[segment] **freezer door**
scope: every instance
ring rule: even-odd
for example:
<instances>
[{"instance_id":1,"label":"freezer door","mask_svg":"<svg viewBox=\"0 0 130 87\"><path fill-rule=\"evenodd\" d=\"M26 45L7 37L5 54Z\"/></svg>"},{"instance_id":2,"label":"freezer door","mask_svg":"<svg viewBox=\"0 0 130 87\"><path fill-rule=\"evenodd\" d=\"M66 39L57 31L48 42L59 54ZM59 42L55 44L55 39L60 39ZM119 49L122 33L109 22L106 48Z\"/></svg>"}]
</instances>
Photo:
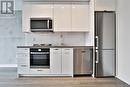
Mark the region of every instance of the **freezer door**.
<instances>
[{"instance_id":1,"label":"freezer door","mask_svg":"<svg viewBox=\"0 0 130 87\"><path fill-rule=\"evenodd\" d=\"M100 51L95 51L99 54L96 55L100 58L98 58L98 62L96 64L96 77L112 76L115 76L115 51L113 50L102 50Z\"/></svg>"}]
</instances>

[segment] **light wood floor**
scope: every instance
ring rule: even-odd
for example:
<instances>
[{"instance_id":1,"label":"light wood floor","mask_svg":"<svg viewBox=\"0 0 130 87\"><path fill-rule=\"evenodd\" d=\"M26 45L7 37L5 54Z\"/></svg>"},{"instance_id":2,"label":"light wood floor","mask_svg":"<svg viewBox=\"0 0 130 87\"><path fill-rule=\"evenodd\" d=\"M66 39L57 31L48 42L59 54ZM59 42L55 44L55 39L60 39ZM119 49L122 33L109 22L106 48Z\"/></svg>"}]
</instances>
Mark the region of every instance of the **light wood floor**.
<instances>
[{"instance_id":1,"label":"light wood floor","mask_svg":"<svg viewBox=\"0 0 130 87\"><path fill-rule=\"evenodd\" d=\"M77 77L73 78L69 77L26 77L16 78L16 70L4 70L3 72L1 68L0 71L0 87L130 87L130 86L119 80L115 78L100 78L84 77Z\"/></svg>"}]
</instances>

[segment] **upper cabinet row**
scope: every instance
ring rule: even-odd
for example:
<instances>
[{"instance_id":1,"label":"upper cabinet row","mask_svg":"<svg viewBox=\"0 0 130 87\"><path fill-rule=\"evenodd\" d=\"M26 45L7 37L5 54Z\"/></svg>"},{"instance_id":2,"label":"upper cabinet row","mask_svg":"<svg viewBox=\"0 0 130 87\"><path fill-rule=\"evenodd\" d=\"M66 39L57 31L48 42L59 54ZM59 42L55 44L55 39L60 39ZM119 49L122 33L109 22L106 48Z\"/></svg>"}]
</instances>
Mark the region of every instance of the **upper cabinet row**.
<instances>
[{"instance_id":1,"label":"upper cabinet row","mask_svg":"<svg viewBox=\"0 0 130 87\"><path fill-rule=\"evenodd\" d=\"M69 5L54 5L54 31L75 31L73 32L77 31L81 32L85 32L89 30L89 6L87 5L71 5L73 6Z\"/></svg>"},{"instance_id":2,"label":"upper cabinet row","mask_svg":"<svg viewBox=\"0 0 130 87\"><path fill-rule=\"evenodd\" d=\"M95 0L95 11L105 11L103 10L111 11L115 11L116 9L116 0Z\"/></svg>"},{"instance_id":3,"label":"upper cabinet row","mask_svg":"<svg viewBox=\"0 0 130 87\"><path fill-rule=\"evenodd\" d=\"M54 5L50 4L24 4L23 13L23 32L30 32L30 18L33 17L47 17L52 18L53 24L53 28L54 32L88 32L90 25L90 12L89 8L90 8L88 4L52 4Z\"/></svg>"}]
</instances>

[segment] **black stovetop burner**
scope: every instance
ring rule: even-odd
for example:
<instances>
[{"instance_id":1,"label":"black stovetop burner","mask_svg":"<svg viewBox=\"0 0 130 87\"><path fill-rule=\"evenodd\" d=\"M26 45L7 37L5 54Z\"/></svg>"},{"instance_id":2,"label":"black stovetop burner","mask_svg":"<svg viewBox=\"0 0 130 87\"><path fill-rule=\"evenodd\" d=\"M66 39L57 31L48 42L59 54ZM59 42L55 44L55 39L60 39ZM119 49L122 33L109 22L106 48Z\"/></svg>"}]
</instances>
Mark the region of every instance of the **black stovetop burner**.
<instances>
[{"instance_id":1,"label":"black stovetop burner","mask_svg":"<svg viewBox=\"0 0 130 87\"><path fill-rule=\"evenodd\" d=\"M33 44L33 46L52 46L52 44Z\"/></svg>"}]
</instances>

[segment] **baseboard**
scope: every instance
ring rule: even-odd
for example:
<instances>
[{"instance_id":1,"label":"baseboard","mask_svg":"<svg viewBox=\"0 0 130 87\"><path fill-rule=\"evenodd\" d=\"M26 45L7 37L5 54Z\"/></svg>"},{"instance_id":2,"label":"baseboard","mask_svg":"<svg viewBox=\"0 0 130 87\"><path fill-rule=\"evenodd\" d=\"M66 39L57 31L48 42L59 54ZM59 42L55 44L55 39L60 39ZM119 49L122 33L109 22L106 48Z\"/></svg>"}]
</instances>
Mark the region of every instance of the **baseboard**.
<instances>
[{"instance_id":1,"label":"baseboard","mask_svg":"<svg viewBox=\"0 0 130 87\"><path fill-rule=\"evenodd\" d=\"M15 67L13 68L17 67L17 64L0 64L0 67Z\"/></svg>"},{"instance_id":2,"label":"baseboard","mask_svg":"<svg viewBox=\"0 0 130 87\"><path fill-rule=\"evenodd\" d=\"M130 85L130 80L127 80L119 76L117 76L115 77L126 83L129 85Z\"/></svg>"},{"instance_id":3,"label":"baseboard","mask_svg":"<svg viewBox=\"0 0 130 87\"><path fill-rule=\"evenodd\" d=\"M0 64L0 73L2 73L9 72L9 73L13 72L17 72L17 64Z\"/></svg>"}]
</instances>

